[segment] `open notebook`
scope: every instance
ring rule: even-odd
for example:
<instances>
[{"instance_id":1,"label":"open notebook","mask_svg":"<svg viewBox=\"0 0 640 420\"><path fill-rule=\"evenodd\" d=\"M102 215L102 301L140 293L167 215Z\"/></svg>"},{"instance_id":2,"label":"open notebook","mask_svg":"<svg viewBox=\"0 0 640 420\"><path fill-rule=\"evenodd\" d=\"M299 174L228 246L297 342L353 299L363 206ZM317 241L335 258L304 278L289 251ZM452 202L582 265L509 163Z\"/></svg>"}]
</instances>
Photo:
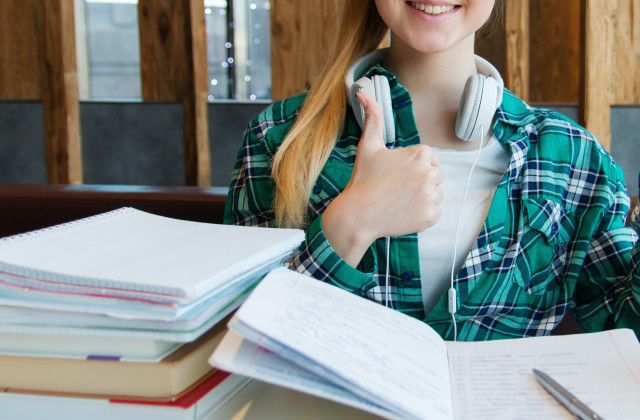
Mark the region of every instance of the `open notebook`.
<instances>
[{"instance_id":1,"label":"open notebook","mask_svg":"<svg viewBox=\"0 0 640 420\"><path fill-rule=\"evenodd\" d=\"M230 330L209 360L219 368L329 399L389 418L438 419L570 419L565 410L537 384L530 372L536 368L548 373L604 418L632 418L640 412L640 347L634 333L627 329L569 336L552 336L481 342L445 342L425 323L285 268L270 273L258 286L229 323Z\"/></svg>"}]
</instances>

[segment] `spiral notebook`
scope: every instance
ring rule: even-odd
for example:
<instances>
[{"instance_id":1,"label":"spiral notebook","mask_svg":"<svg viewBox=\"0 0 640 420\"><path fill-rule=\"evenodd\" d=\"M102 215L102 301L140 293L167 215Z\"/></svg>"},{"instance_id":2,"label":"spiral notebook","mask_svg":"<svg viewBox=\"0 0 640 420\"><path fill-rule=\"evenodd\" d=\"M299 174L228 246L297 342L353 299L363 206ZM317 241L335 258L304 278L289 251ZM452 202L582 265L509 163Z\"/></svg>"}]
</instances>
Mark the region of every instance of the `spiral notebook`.
<instances>
[{"instance_id":1,"label":"spiral notebook","mask_svg":"<svg viewBox=\"0 0 640 420\"><path fill-rule=\"evenodd\" d=\"M45 309L79 311L123 317L170 320L187 313L208 298L218 298L226 292L237 293L234 288L241 280L250 283L276 265L281 264L304 239L302 230L233 226L187 221L155 215L131 208L123 208L114 211L45 229L0 239L0 304L5 305Z\"/></svg>"}]
</instances>

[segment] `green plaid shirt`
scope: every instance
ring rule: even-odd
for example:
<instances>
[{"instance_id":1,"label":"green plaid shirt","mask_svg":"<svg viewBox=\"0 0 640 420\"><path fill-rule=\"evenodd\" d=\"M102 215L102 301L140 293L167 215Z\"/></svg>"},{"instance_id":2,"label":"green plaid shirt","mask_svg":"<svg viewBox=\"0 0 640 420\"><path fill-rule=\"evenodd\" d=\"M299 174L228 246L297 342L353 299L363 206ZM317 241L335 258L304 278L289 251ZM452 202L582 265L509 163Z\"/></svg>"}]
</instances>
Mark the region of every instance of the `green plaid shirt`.
<instances>
[{"instance_id":1,"label":"green plaid shirt","mask_svg":"<svg viewBox=\"0 0 640 420\"><path fill-rule=\"evenodd\" d=\"M459 340L484 340L549 334L569 309L586 332L628 326L640 336L640 244L634 249L639 235L625 224L629 201L621 170L591 134L563 116L549 110L531 107L506 90L493 127L494 134L511 157L508 168L497 189L487 217L477 240L455 280L459 304L456 320ZM396 310L425 321L446 339L453 339L453 329L445 292L431 313L424 314L416 234L391 238L389 284L385 280L386 245L383 237L372 244L357 268L351 267L334 252L323 234L321 214L328 205L346 186L351 174L361 130L349 109L342 133L312 191L309 206L309 225L306 229L306 241L292 261L292 268L377 302L384 303L386 287L390 287L392 305ZM273 226L274 183L270 175L272 158L293 123L306 96L298 95L270 106L249 124L234 170L225 212L225 224ZM419 144L410 96L394 75L375 65L367 74L385 74L390 82L397 140L389 147L398 148Z\"/></svg>"}]
</instances>

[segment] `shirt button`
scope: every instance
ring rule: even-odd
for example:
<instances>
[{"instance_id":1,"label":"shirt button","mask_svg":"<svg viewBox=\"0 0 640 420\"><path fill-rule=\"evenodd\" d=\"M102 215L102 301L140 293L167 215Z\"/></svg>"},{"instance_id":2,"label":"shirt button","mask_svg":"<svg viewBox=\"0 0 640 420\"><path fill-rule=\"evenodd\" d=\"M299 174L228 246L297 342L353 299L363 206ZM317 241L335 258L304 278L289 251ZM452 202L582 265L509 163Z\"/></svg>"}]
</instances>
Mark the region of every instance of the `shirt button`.
<instances>
[{"instance_id":1,"label":"shirt button","mask_svg":"<svg viewBox=\"0 0 640 420\"><path fill-rule=\"evenodd\" d=\"M313 188L313 192L314 194L318 194L322 191L322 187L321 184L315 184Z\"/></svg>"},{"instance_id":2,"label":"shirt button","mask_svg":"<svg viewBox=\"0 0 640 420\"><path fill-rule=\"evenodd\" d=\"M551 229L551 233L552 235L556 235L558 231L558 226L556 225L552 225Z\"/></svg>"},{"instance_id":3,"label":"shirt button","mask_svg":"<svg viewBox=\"0 0 640 420\"><path fill-rule=\"evenodd\" d=\"M406 271L401 274L401 277L404 281L408 281L412 279L413 277L413 273L409 271Z\"/></svg>"}]
</instances>

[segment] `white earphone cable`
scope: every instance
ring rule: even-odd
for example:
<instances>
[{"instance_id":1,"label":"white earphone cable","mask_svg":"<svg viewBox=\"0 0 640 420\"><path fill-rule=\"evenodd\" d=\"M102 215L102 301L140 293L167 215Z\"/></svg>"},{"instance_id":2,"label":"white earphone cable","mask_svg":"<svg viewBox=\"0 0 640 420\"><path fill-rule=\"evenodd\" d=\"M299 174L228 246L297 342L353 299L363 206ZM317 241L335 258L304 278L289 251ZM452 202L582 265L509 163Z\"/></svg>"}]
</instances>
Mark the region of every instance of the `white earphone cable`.
<instances>
[{"instance_id":1,"label":"white earphone cable","mask_svg":"<svg viewBox=\"0 0 640 420\"><path fill-rule=\"evenodd\" d=\"M477 153L468 175L462 201L459 209L455 227L452 264L450 279L450 288L448 292L449 308L452 318L454 330L454 341L457 341L457 326L455 316L457 309L457 292L454 286L455 265L457 256L457 245L458 231L463 208L465 203L468 192L473 171L479 159L480 153L482 149L484 138L481 138ZM484 134L484 127L482 124L479 131Z\"/></svg>"},{"instance_id":2,"label":"white earphone cable","mask_svg":"<svg viewBox=\"0 0 640 420\"><path fill-rule=\"evenodd\" d=\"M386 267L385 271L386 275L385 284L385 306L390 308L390 286L389 282L390 276L389 277L390 255L390 237L388 236L384 239L386 239Z\"/></svg>"}]
</instances>

